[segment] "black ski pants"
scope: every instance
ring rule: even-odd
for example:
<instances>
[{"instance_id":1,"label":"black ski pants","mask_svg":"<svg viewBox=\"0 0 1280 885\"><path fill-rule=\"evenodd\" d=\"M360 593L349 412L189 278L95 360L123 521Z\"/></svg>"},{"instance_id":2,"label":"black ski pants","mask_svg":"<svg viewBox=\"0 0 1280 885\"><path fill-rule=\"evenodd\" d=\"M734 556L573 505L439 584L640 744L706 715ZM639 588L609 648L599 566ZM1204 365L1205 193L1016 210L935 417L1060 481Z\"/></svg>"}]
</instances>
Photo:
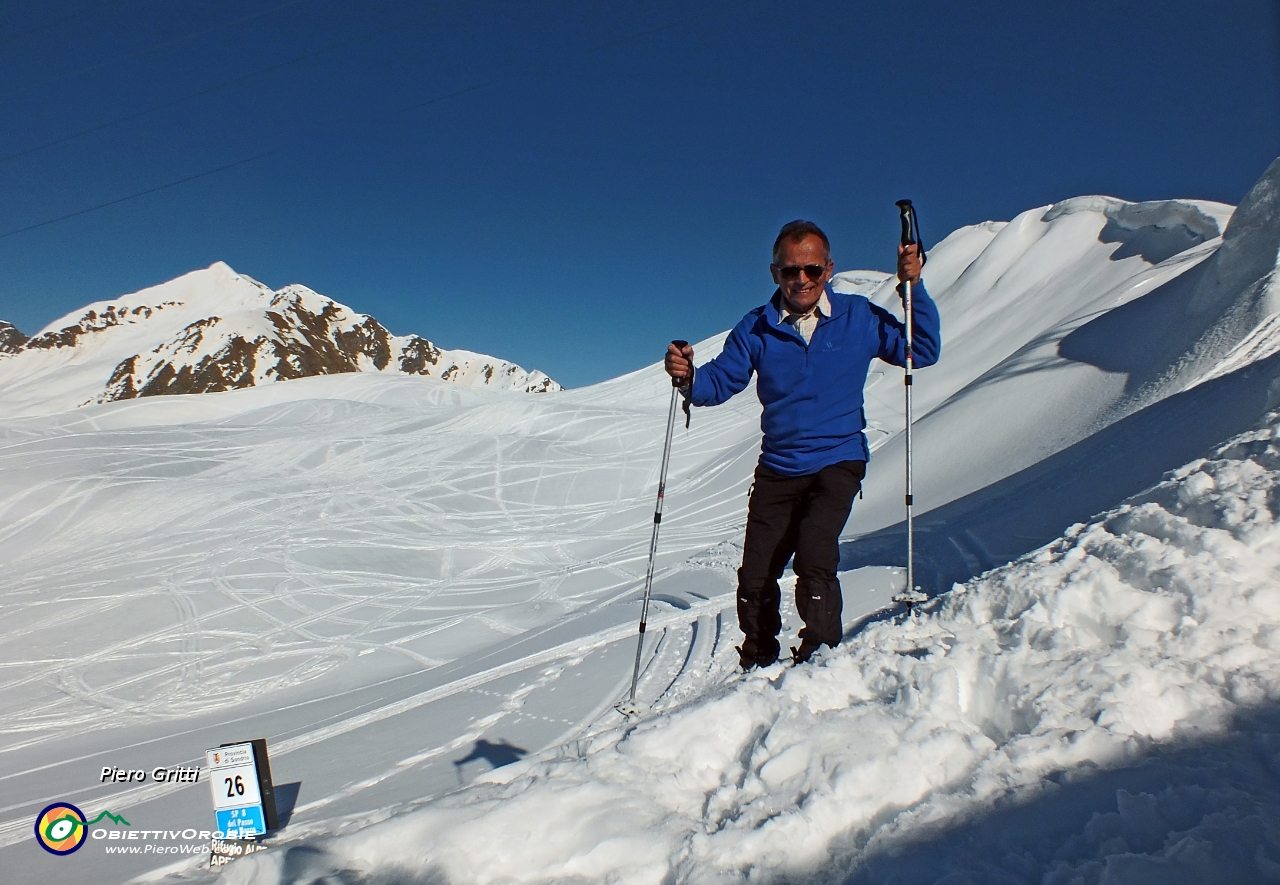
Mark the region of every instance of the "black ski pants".
<instances>
[{"instance_id":1,"label":"black ski pants","mask_svg":"<svg viewBox=\"0 0 1280 885\"><path fill-rule=\"evenodd\" d=\"M794 553L793 569L798 578L795 589L797 610L805 625L800 632L801 645L811 651L821 644L834 647L842 640L842 597L837 575L840 536L865 474L866 461L843 461L809 475L790 477L758 464L749 503L742 565L738 572L737 608L740 626L745 635L744 654L761 662L773 660L779 652L778 634L781 628L779 579Z\"/></svg>"}]
</instances>

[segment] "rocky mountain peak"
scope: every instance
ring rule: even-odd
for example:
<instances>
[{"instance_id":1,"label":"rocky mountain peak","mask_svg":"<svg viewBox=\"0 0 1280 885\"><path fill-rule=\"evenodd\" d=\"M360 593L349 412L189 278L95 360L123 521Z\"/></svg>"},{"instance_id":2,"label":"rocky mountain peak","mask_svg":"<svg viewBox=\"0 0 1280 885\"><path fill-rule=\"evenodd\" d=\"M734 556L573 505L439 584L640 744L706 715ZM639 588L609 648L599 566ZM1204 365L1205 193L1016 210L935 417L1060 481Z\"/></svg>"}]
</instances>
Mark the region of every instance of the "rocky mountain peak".
<instances>
[{"instance_id":1,"label":"rocky mountain peak","mask_svg":"<svg viewBox=\"0 0 1280 885\"><path fill-rule=\"evenodd\" d=\"M394 336L378 321L297 283L274 290L218 261L209 267L110 301L92 304L53 323L29 338L7 323L0 323L0 380L0 404L18 390L22 414L147 396L216 392L311 376L357 372L390 372L431 377L458 385L540 393L563 389L544 374L486 355L463 350L445 351L420 335ZM55 403L40 407L40 385L59 390Z\"/></svg>"},{"instance_id":2,"label":"rocky mountain peak","mask_svg":"<svg viewBox=\"0 0 1280 885\"><path fill-rule=\"evenodd\" d=\"M29 338L10 323L0 320L0 355L15 353L22 349Z\"/></svg>"}]
</instances>

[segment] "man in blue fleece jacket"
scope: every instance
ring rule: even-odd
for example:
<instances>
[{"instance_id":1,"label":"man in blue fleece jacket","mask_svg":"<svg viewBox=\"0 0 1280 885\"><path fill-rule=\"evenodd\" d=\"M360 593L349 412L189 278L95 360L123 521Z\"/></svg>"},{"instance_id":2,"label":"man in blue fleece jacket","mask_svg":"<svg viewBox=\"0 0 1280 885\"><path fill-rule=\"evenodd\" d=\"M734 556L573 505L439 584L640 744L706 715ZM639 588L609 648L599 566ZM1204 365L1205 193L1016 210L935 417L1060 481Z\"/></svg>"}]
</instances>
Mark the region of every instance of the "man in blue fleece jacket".
<instances>
[{"instance_id":1,"label":"man in blue fleece jacket","mask_svg":"<svg viewBox=\"0 0 1280 885\"><path fill-rule=\"evenodd\" d=\"M717 406L745 388L754 371L762 407L762 451L750 497L742 566L738 572L737 611L745 639L738 649L744 670L777 661L781 626L779 577L794 554L797 610L804 622L792 658L803 663L823 644L834 647L842 639L842 597L838 579L839 539L864 476L869 453L864 431L863 390L871 360L878 358L898 367L906 364L906 325L863 296L835 293L828 284L834 268L827 236L810 221L794 221L782 227L774 246L771 273L778 288L769 302L749 312L731 331L719 356L694 369L692 347L669 347L664 366L694 406ZM941 353L938 310L920 281L921 261L915 245L899 247L898 278L913 285L913 355L916 368L934 364Z\"/></svg>"}]
</instances>

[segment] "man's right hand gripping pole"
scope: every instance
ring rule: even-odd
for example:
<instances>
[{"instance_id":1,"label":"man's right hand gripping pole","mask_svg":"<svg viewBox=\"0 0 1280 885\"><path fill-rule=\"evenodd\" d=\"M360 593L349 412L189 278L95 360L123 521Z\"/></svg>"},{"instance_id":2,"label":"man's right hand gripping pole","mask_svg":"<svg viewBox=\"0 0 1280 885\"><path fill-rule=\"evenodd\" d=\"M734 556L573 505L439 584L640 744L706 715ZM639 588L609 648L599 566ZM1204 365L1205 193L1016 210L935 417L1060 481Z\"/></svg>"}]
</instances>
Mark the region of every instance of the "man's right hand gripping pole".
<instances>
[{"instance_id":1,"label":"man's right hand gripping pole","mask_svg":"<svg viewBox=\"0 0 1280 885\"><path fill-rule=\"evenodd\" d=\"M694 351L687 341L677 339L671 342L666 353L664 364L665 369L671 378L673 387L679 388L684 394L683 410L686 418L686 430L690 425L691 420L690 403L691 387L694 371L693 363Z\"/></svg>"},{"instance_id":2,"label":"man's right hand gripping pole","mask_svg":"<svg viewBox=\"0 0 1280 885\"><path fill-rule=\"evenodd\" d=\"M669 346L665 358L665 370L672 377L674 387L686 387L692 381L694 352L692 347L684 340L675 340Z\"/></svg>"}]
</instances>

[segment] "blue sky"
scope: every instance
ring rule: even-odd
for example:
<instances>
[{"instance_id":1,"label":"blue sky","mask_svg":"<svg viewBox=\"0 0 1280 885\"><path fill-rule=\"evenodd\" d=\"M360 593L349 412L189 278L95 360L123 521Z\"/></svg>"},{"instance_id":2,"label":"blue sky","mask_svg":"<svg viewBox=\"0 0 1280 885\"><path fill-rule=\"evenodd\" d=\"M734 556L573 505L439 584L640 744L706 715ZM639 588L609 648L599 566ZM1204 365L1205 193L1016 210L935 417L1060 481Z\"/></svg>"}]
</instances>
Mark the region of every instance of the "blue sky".
<instances>
[{"instance_id":1,"label":"blue sky","mask_svg":"<svg viewBox=\"0 0 1280 885\"><path fill-rule=\"evenodd\" d=\"M428 3L319 0L101 0L32 4L3 0L0 20L0 316L29 334L68 311L220 261L275 287L299 281L383 322L389 329L508 358L579 387L656 361L671 337L698 339L727 328L771 293L767 253L779 225L798 216L815 220L831 234L837 267L891 269L898 230L894 200L912 197L930 244L956 228L1081 194L1104 193L1132 200L1190 197L1235 203L1280 151L1280 13L1275 2L867 3L689 2Z\"/></svg>"}]
</instances>

